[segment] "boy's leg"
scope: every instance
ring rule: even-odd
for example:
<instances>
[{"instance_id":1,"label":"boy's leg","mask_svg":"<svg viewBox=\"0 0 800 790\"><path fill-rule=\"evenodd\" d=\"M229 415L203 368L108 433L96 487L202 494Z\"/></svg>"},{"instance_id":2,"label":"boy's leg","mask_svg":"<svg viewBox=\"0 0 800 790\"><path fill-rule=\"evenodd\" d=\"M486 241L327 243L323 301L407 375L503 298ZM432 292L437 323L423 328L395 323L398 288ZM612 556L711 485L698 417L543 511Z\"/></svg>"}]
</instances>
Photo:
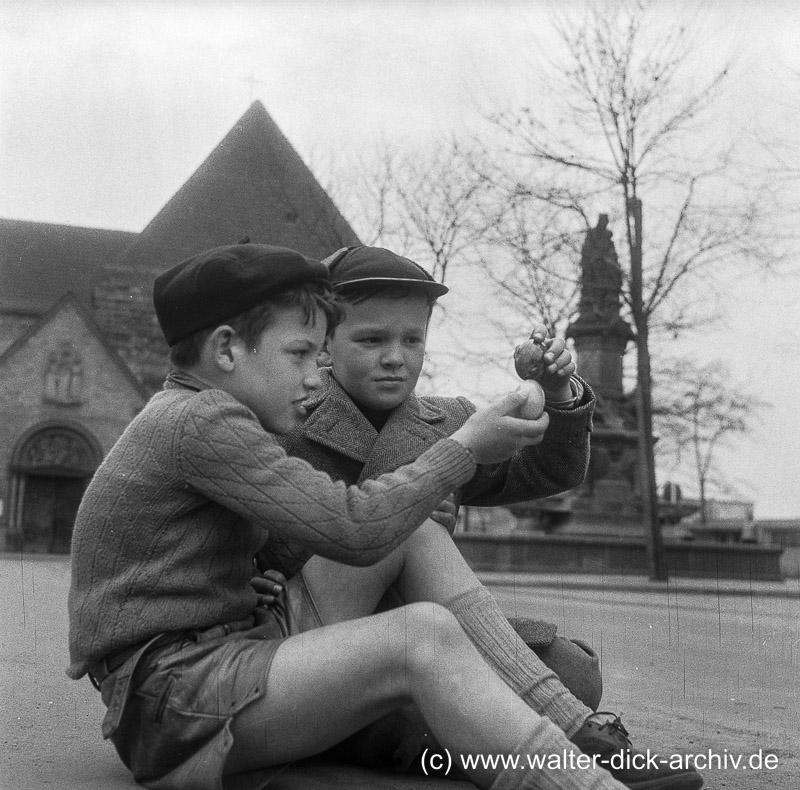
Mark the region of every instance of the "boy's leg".
<instances>
[{"instance_id":1,"label":"boy's leg","mask_svg":"<svg viewBox=\"0 0 800 790\"><path fill-rule=\"evenodd\" d=\"M251 770L316 754L404 702L412 701L420 708L440 741L455 759L460 755L515 755L517 748L524 750L516 770L505 771L486 765L468 770L471 779L484 788L496 783L505 788L537 787L546 790L619 790L622 786L602 769L572 770L528 767L527 754L580 756L578 751L552 723L530 710L485 663L449 612L434 604L420 603L361 619L324 627L284 640L270 665L267 695L236 715L232 729L234 744L225 767L228 773Z\"/></svg>"},{"instance_id":2,"label":"boy's leg","mask_svg":"<svg viewBox=\"0 0 800 790\"><path fill-rule=\"evenodd\" d=\"M334 622L338 616L346 617L362 606L371 611L377 604L391 579L396 578L394 586L406 602L429 601L443 605L455 615L459 624L490 667L532 709L552 721L581 747L584 753L607 759L611 754L631 752L632 747L626 731L612 714L596 714L571 695L558 679L523 642L510 625L490 593L481 585L444 529L438 523L428 520L401 547L375 566L364 568L343 566L315 556L304 568L303 575L316 601L324 622ZM624 767L614 772L628 787L655 790L693 790L702 786L702 778L693 770L674 769L660 763L658 768Z\"/></svg>"},{"instance_id":3,"label":"boy's leg","mask_svg":"<svg viewBox=\"0 0 800 790\"><path fill-rule=\"evenodd\" d=\"M395 551L376 565L365 568L346 566L318 557L312 558L303 569L303 575L325 623L338 622L372 613L389 585L393 584L405 602L428 601L441 604L452 610L464 630L487 662L508 685L533 709L550 719L569 735L574 734L593 712L570 694L557 677L523 642L510 625L494 599L477 578L443 527L429 519Z\"/></svg>"}]
</instances>

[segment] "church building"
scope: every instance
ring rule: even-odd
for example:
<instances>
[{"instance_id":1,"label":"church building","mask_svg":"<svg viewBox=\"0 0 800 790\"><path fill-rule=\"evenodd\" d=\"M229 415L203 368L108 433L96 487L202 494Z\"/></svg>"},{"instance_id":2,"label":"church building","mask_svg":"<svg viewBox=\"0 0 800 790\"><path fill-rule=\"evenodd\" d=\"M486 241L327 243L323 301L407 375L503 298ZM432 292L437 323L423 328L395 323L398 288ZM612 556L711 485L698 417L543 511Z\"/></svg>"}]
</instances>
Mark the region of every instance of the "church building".
<instances>
[{"instance_id":1,"label":"church building","mask_svg":"<svg viewBox=\"0 0 800 790\"><path fill-rule=\"evenodd\" d=\"M157 274L198 251L243 240L290 247L319 260L341 247L360 244L358 237L259 101L254 104L140 234L0 218L0 551L69 552L72 527L81 495L95 469L134 416L162 384L167 371L167 348L160 334L152 306L152 282Z\"/></svg>"}]
</instances>

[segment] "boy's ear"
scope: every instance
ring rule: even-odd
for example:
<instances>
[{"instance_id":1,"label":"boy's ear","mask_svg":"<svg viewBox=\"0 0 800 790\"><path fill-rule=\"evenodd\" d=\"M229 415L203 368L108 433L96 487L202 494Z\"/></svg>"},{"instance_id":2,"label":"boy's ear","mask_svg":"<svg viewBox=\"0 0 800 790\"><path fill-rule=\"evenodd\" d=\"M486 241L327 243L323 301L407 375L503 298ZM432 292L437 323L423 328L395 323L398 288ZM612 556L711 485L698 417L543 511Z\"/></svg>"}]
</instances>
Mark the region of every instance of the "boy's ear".
<instances>
[{"instance_id":1,"label":"boy's ear","mask_svg":"<svg viewBox=\"0 0 800 790\"><path fill-rule=\"evenodd\" d=\"M329 347L330 341L330 336L326 336L322 348L318 354L317 361L318 366L327 367L332 366L332 358Z\"/></svg>"},{"instance_id":2,"label":"boy's ear","mask_svg":"<svg viewBox=\"0 0 800 790\"><path fill-rule=\"evenodd\" d=\"M211 333L206 342L206 346L211 362L221 371L228 373L233 371L240 344L236 333L229 325L220 325Z\"/></svg>"}]
</instances>

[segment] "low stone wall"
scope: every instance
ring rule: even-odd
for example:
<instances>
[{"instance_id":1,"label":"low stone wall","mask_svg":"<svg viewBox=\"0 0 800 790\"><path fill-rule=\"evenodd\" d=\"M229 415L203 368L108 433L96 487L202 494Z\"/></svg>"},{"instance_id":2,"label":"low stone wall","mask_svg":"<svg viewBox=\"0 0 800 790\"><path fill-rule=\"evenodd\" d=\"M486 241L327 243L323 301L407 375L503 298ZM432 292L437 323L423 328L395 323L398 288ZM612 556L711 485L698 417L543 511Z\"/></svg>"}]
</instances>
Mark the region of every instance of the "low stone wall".
<instances>
[{"instance_id":1,"label":"low stone wall","mask_svg":"<svg viewBox=\"0 0 800 790\"><path fill-rule=\"evenodd\" d=\"M780 561L781 573L784 578L800 578L800 547L795 546L785 547Z\"/></svg>"},{"instance_id":2,"label":"low stone wall","mask_svg":"<svg viewBox=\"0 0 800 790\"><path fill-rule=\"evenodd\" d=\"M472 569L477 571L563 573L648 574L646 542L642 539L595 538L590 536L525 534L493 535L458 533L453 538ZM726 544L693 541L689 542L665 542L664 549L669 574L674 576L778 581L782 579L780 564L782 548L752 544Z\"/></svg>"}]
</instances>

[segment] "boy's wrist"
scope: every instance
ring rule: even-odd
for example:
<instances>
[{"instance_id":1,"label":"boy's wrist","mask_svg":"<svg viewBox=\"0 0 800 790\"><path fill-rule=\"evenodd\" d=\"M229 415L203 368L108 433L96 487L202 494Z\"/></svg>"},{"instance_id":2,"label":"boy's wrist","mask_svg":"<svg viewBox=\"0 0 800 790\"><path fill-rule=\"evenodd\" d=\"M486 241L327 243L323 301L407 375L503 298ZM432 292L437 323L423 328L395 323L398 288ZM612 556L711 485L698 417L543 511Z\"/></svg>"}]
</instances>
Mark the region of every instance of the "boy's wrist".
<instances>
[{"instance_id":1,"label":"boy's wrist","mask_svg":"<svg viewBox=\"0 0 800 790\"><path fill-rule=\"evenodd\" d=\"M570 377L563 387L557 391L544 389L546 406L557 409L568 409L572 408L579 403L583 396L583 386L576 378Z\"/></svg>"}]
</instances>

